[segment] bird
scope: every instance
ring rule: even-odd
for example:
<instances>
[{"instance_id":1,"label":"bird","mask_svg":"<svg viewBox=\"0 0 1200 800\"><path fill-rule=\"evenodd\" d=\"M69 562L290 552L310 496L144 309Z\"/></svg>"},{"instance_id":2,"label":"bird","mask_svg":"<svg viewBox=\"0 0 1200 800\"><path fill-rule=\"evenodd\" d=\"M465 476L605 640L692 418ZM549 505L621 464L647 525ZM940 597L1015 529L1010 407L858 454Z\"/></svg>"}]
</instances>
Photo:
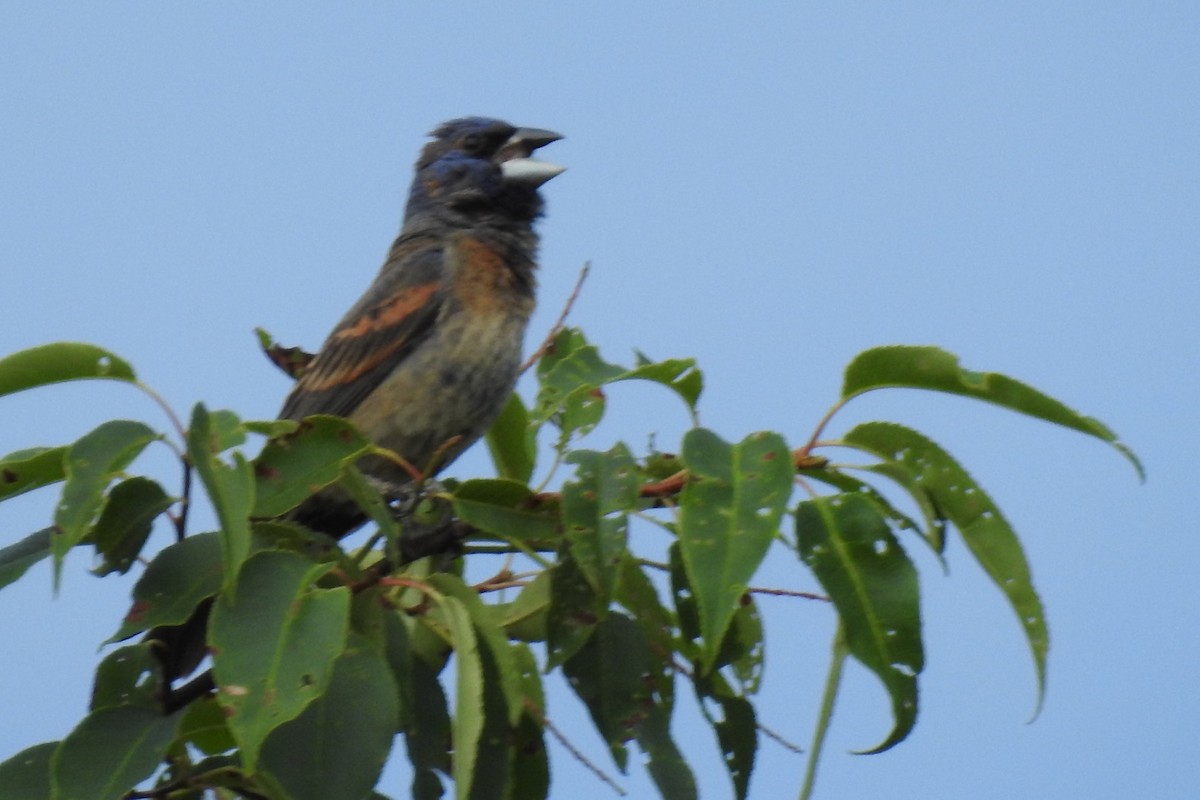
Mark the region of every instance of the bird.
<instances>
[{"instance_id":1,"label":"bird","mask_svg":"<svg viewBox=\"0 0 1200 800\"><path fill-rule=\"evenodd\" d=\"M518 377L525 331L535 304L538 237L533 225L544 211L539 188L566 168L531 157L536 150L562 138L559 133L483 117L464 117L445 122L432 131L415 164L400 231L373 282L336 325L298 377L280 410L280 419L299 420L318 414L345 417L375 444L393 452L400 460L367 455L357 464L366 476L393 495L413 483L413 471L433 477L486 432L507 402ZM206 633L212 598L203 601L182 626L159 626L148 633L163 669L165 711L170 712L213 687L210 671L173 693L171 682L194 671L207 652ZM336 485L317 490L283 518L337 540L366 523L366 514Z\"/></svg>"},{"instance_id":2,"label":"bird","mask_svg":"<svg viewBox=\"0 0 1200 800\"><path fill-rule=\"evenodd\" d=\"M357 465L378 485L395 489L412 482L413 472L433 477L484 434L506 404L517 380L526 327L535 304L538 237L533 224L544 213L539 188L565 168L532 157L534 151L563 137L558 133L484 117L464 117L443 123L433 130L415 165L401 229L374 281L339 321L295 383L282 408L280 419L300 420L315 413L345 417L375 444L395 453L402 460L367 455ZM341 490L333 486L310 496L286 517L336 540L365 523L365 513Z\"/></svg>"}]
</instances>

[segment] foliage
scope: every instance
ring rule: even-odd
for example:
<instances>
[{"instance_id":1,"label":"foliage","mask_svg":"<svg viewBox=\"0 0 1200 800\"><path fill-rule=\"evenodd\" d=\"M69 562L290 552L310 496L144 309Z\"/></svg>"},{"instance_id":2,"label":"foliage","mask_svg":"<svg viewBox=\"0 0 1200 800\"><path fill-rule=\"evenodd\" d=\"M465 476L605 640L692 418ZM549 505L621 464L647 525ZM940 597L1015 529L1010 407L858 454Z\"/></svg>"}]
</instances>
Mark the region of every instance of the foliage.
<instances>
[{"instance_id":1,"label":"foliage","mask_svg":"<svg viewBox=\"0 0 1200 800\"><path fill-rule=\"evenodd\" d=\"M862 353L847 367L841 396L806 444L793 448L777 433L758 432L732 443L697 425L684 436L678 453L636 453L624 443L599 452L578 446L606 413L605 387L618 381L650 381L675 394L694 418L702 374L687 358L612 365L576 329L560 330L538 363L539 391L530 405L515 395L486 439L499 477L423 484L420 503L383 497L356 470L357 459L377 449L342 419L318 416L302 422L250 421L197 404L186 428L166 406L175 430L163 433L135 420L107 421L74 443L16 451L0 461L0 500L61 483L52 524L0 549L0 587L13 582L41 559L52 559L56 583L70 548L94 548L98 575L141 569L130 610L107 643L128 642L108 653L98 666L90 712L62 741L35 745L0 764L0 797L195 798L207 787L223 798L368 798L399 734L412 764L412 797L438 798L449 780L456 798L534 800L550 792L542 674L562 670L623 772L635 741L663 798L694 798L697 784L670 730L678 683L691 684L725 759L735 797L747 796L759 739L757 706L765 633L754 601L754 578L766 558L799 557L828 595L840 623L802 796L809 795L845 657L852 656L875 674L890 697L894 725L872 753L898 745L915 725L923 651L918 576L905 548L924 545L942 557L947 531L955 531L1012 607L1026 635L1038 677L1040 707L1048 646L1045 616L1018 539L996 505L951 456L917 431L892 423L862 423L839 440L820 439L829 420L847 401L877 388L906 387L960 394L1075 429L1109 442L1142 469L1109 429L1003 374L968 372L951 355L933 347L882 347ZM0 395L82 378L123 381L151 393L122 358L90 345L60 342L0 359ZM279 517L313 491L336 482L349 489L380 530L359 547L342 547ZM207 632L212 671L181 687L166 684L160 658L164 633L182 632L211 614ZM160 441L177 450L185 478L177 494L129 468L146 448ZM457 530L461 544L454 554L434 553L403 563L400 540L428 527ZM653 521L673 537L667 564L638 556L627 535L633 516ZM464 563L477 553L514 554L498 575L474 586L464 580ZM200 486L215 511L217 530L192 532L187 519ZM836 466L816 451L844 447L874 459L863 467ZM872 483L877 479L911 497L912 517ZM153 553L147 547L156 525L174 532L175 541ZM273 348L276 363L296 364L304 354ZM566 470L558 491L543 490ZM253 457L248 443L267 440Z\"/></svg>"}]
</instances>

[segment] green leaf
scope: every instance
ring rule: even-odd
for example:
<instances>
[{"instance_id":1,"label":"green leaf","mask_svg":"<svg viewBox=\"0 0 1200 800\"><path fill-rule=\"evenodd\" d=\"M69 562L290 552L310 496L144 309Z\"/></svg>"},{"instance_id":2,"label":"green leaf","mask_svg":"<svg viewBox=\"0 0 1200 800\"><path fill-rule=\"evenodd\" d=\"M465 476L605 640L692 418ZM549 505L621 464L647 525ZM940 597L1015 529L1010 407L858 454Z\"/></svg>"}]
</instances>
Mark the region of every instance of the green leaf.
<instances>
[{"instance_id":1,"label":"green leaf","mask_svg":"<svg viewBox=\"0 0 1200 800\"><path fill-rule=\"evenodd\" d=\"M8 499L40 487L61 481L66 477L65 458L69 448L65 446L48 448L42 447L23 450L12 453L0 460L0 500Z\"/></svg>"},{"instance_id":2,"label":"green leaf","mask_svg":"<svg viewBox=\"0 0 1200 800\"><path fill-rule=\"evenodd\" d=\"M180 741L189 743L207 755L217 755L234 749L236 745L227 725L224 710L213 696L206 696L189 703L184 711L178 734Z\"/></svg>"},{"instance_id":3,"label":"green leaf","mask_svg":"<svg viewBox=\"0 0 1200 800\"><path fill-rule=\"evenodd\" d=\"M753 705L733 690L719 673L715 672L706 676L693 672L693 685L705 717L714 730L738 800L743 800L747 795L757 749L757 722ZM719 707L721 714L719 719L712 713L710 704L706 700L714 703Z\"/></svg>"},{"instance_id":4,"label":"green leaf","mask_svg":"<svg viewBox=\"0 0 1200 800\"><path fill-rule=\"evenodd\" d=\"M548 662L547 669L552 669L577 654L591 636L597 623L607 612L607 607L598 600L595 592L572 555L568 552L561 552L550 571L551 595L547 630Z\"/></svg>"},{"instance_id":5,"label":"green leaf","mask_svg":"<svg viewBox=\"0 0 1200 800\"><path fill-rule=\"evenodd\" d=\"M602 387L611 383L630 380L648 380L665 386L682 398L692 413L702 387L702 378L691 359L673 359L653 364L639 354L639 366L629 369L604 361L594 345L589 344L577 328L563 328L538 366L540 388L532 419L536 425L553 419L566 439L577 433L586 434L600 421L606 408Z\"/></svg>"},{"instance_id":6,"label":"green leaf","mask_svg":"<svg viewBox=\"0 0 1200 800\"><path fill-rule=\"evenodd\" d=\"M448 626L457 664L456 675L455 708L452 738L453 753L452 772L457 800L467 800L470 796L472 782L476 776L475 764L479 745L484 729L484 678L478 641L468 610L458 598L449 595L435 598Z\"/></svg>"},{"instance_id":7,"label":"green leaf","mask_svg":"<svg viewBox=\"0 0 1200 800\"><path fill-rule=\"evenodd\" d=\"M62 562L67 552L82 540L106 502L105 489L151 442L162 436L139 421L114 420L102 424L70 446L65 459L66 480L60 501L55 511L55 535L52 540L56 587L59 579Z\"/></svg>"},{"instance_id":8,"label":"green leaf","mask_svg":"<svg viewBox=\"0 0 1200 800\"><path fill-rule=\"evenodd\" d=\"M1128 447L1119 441L1117 435L1098 420L1080 414L1053 398L1027 385L1000 373L971 371L961 367L957 357L939 348L930 346L887 346L870 349L857 355L846 369L842 392L843 401L872 390L883 388L913 388L951 393L993 403L1024 414L1088 434L1109 443L1129 460L1141 479L1145 480L1145 471L1139 459Z\"/></svg>"},{"instance_id":9,"label":"green leaf","mask_svg":"<svg viewBox=\"0 0 1200 800\"><path fill-rule=\"evenodd\" d=\"M900 511L880 492L873 486L841 471L824 468L799 470L802 476L820 481L847 493L857 493L871 500L885 517L890 520L893 529L915 531L924 539L941 559L945 542L945 525L928 492L917 485L908 470L898 463L890 461L868 467L870 471L889 477L910 493L922 513L926 527L922 528L913 518Z\"/></svg>"},{"instance_id":10,"label":"green leaf","mask_svg":"<svg viewBox=\"0 0 1200 800\"><path fill-rule=\"evenodd\" d=\"M520 591L512 602L493 606L499 613L499 622L504 628L507 635L512 639L528 642L541 642L546 640L550 602L551 577L547 571L542 571Z\"/></svg>"},{"instance_id":11,"label":"green leaf","mask_svg":"<svg viewBox=\"0 0 1200 800\"><path fill-rule=\"evenodd\" d=\"M486 435L486 442L496 470L499 477L523 483L529 483L536 465L536 448L535 429L530 423L529 413L520 397L514 393Z\"/></svg>"},{"instance_id":12,"label":"green leaf","mask_svg":"<svg viewBox=\"0 0 1200 800\"><path fill-rule=\"evenodd\" d=\"M137 706L161 713L162 709L161 702L157 696L159 663L155 657L150 642L120 648L107 655L97 669L90 706L91 712L102 708L120 706Z\"/></svg>"},{"instance_id":13,"label":"green leaf","mask_svg":"<svg viewBox=\"0 0 1200 800\"><path fill-rule=\"evenodd\" d=\"M223 572L219 535L212 533L200 533L171 544L158 553L135 584L132 592L133 604L118 630L106 643L123 640L155 626L176 626L186 622L200 603L216 594L222 586Z\"/></svg>"},{"instance_id":14,"label":"green leaf","mask_svg":"<svg viewBox=\"0 0 1200 800\"><path fill-rule=\"evenodd\" d=\"M636 738L641 748L649 757L647 768L663 797L686 799L697 797L694 779L669 733L669 715L662 698L661 688L645 677L659 673L655 657L639 627L625 615L613 612L598 624L594 634L577 654L564 664L564 672L572 688L586 705L597 729L608 744L618 766L625 772L628 758L626 741Z\"/></svg>"},{"instance_id":15,"label":"green leaf","mask_svg":"<svg viewBox=\"0 0 1200 800\"><path fill-rule=\"evenodd\" d=\"M51 551L52 528L45 528L29 535L19 541L0 550L0 588L15 582L33 565L49 555Z\"/></svg>"},{"instance_id":16,"label":"green leaf","mask_svg":"<svg viewBox=\"0 0 1200 800\"><path fill-rule=\"evenodd\" d=\"M60 342L40 346L21 351L0 359L0 396L28 389L60 382L84 379L106 379L135 382L136 377L132 368L127 362L107 350L84 343Z\"/></svg>"},{"instance_id":17,"label":"green leaf","mask_svg":"<svg viewBox=\"0 0 1200 800\"><path fill-rule=\"evenodd\" d=\"M694 358L670 359L655 363L639 352L638 357L638 366L619 380L646 380L659 383L673 390L687 404L690 411L694 411L703 387L703 375L696 367Z\"/></svg>"},{"instance_id":18,"label":"green leaf","mask_svg":"<svg viewBox=\"0 0 1200 800\"><path fill-rule=\"evenodd\" d=\"M253 517L275 517L293 508L317 490L337 480L345 468L370 449L370 443L351 423L338 417L318 415L307 418L292 432L270 439L253 463L256 487Z\"/></svg>"},{"instance_id":19,"label":"green leaf","mask_svg":"<svg viewBox=\"0 0 1200 800\"><path fill-rule=\"evenodd\" d=\"M259 769L283 789L290 800L327 800L331 798L360 798L366 796L377 782L391 747L398 720L397 690L392 675L383 656L370 647L353 646L336 660L328 688L295 719L278 727L264 742L259 762Z\"/></svg>"},{"instance_id":20,"label":"green leaf","mask_svg":"<svg viewBox=\"0 0 1200 800\"><path fill-rule=\"evenodd\" d=\"M619 566L625 553L628 532L627 511L638 507L640 475L635 462L625 445L619 443L607 452L581 450L570 453L567 460L577 466L575 477L564 484L562 491L562 515L565 534L576 562L596 593L599 602L606 606L612 597Z\"/></svg>"},{"instance_id":21,"label":"green leaf","mask_svg":"<svg viewBox=\"0 0 1200 800\"><path fill-rule=\"evenodd\" d=\"M116 800L151 776L165 757L176 732L180 715L163 716L161 712L135 706L104 707L92 712L63 740L52 760L52 776L53 796L59 800Z\"/></svg>"},{"instance_id":22,"label":"green leaf","mask_svg":"<svg viewBox=\"0 0 1200 800\"><path fill-rule=\"evenodd\" d=\"M839 495L800 502L795 512L797 537L800 554L832 599L844 626L847 644L852 655L877 675L890 695L894 720L893 730L881 744L867 752L882 752L903 740L913 728L917 712L917 676L923 668L917 573L874 503L861 495Z\"/></svg>"},{"instance_id":23,"label":"green leaf","mask_svg":"<svg viewBox=\"0 0 1200 800\"><path fill-rule=\"evenodd\" d=\"M243 762L248 772L255 772L260 746L274 728L297 717L308 704L327 690L335 660L344 651L349 622L350 592L346 587L324 590L312 586L332 566L315 564L299 555L284 551L262 551L251 556L245 563L232 593L221 593L213 609L209 635L213 653L213 672L219 689L217 698L229 716L228 723L241 749Z\"/></svg>"},{"instance_id":24,"label":"green leaf","mask_svg":"<svg viewBox=\"0 0 1200 800\"><path fill-rule=\"evenodd\" d=\"M45 742L25 749L0 764L0 795L21 800L51 800L51 762L54 754L59 746L59 742Z\"/></svg>"},{"instance_id":25,"label":"green leaf","mask_svg":"<svg viewBox=\"0 0 1200 800\"><path fill-rule=\"evenodd\" d=\"M148 478L136 476L119 483L110 491L107 501L92 531L91 541L104 561L91 572L101 577L113 572L126 573L135 562L151 532L155 519L172 505L174 498L168 496L158 483Z\"/></svg>"},{"instance_id":26,"label":"green leaf","mask_svg":"<svg viewBox=\"0 0 1200 800\"><path fill-rule=\"evenodd\" d=\"M446 699L435 668L418 655L412 644L409 628L421 629L425 627L409 618L392 614L385 617L385 627L387 634L387 660L393 672L400 698L400 729L404 733L409 759L413 767L413 774L411 795L414 800L437 800L443 794L438 772L448 774L451 769L447 745L451 738L451 726Z\"/></svg>"},{"instance_id":27,"label":"green leaf","mask_svg":"<svg viewBox=\"0 0 1200 800\"><path fill-rule=\"evenodd\" d=\"M1038 682L1038 695L1035 714L1040 710L1044 696L1049 639L1044 608L1034 588L1027 559L1015 532L990 497L952 457L929 439L906 427L890 423L873 422L857 426L844 437L844 443L900 464L913 475L916 485L929 494L939 511L959 532L972 555L1007 598L1024 630L1034 660Z\"/></svg>"},{"instance_id":28,"label":"green leaf","mask_svg":"<svg viewBox=\"0 0 1200 800\"><path fill-rule=\"evenodd\" d=\"M225 464L216 454L222 450L222 443L214 427L212 416L202 404L197 404L194 409L187 441L188 456L206 489L220 523L220 533L223 557L225 564L224 589L231 589L242 565L250 551L251 528L248 518L254 505L254 478L251 466L240 452L233 452L233 465Z\"/></svg>"},{"instance_id":29,"label":"green leaf","mask_svg":"<svg viewBox=\"0 0 1200 800\"><path fill-rule=\"evenodd\" d=\"M705 671L711 668L727 628L741 598L779 529L780 520L791 493L793 475L790 455L783 439L774 433L754 433L737 445L729 445L710 431L696 427L684 437L682 457L690 473L680 500L679 543L691 586L696 593L704 645L702 664Z\"/></svg>"},{"instance_id":30,"label":"green leaf","mask_svg":"<svg viewBox=\"0 0 1200 800\"><path fill-rule=\"evenodd\" d=\"M429 575L427 582L443 595L457 599L465 609L477 633L477 644L482 643L486 648L498 671L497 679L505 702L507 719L511 725L515 725L521 714L523 706L519 676L511 646L488 606L484 604L476 591L465 584L460 577L446 573Z\"/></svg>"},{"instance_id":31,"label":"green leaf","mask_svg":"<svg viewBox=\"0 0 1200 800\"><path fill-rule=\"evenodd\" d=\"M338 481L338 485L378 527L385 536L390 546L398 546L402 533L400 526L387 501L382 495L378 486L367 479L355 465L347 464Z\"/></svg>"},{"instance_id":32,"label":"green leaf","mask_svg":"<svg viewBox=\"0 0 1200 800\"><path fill-rule=\"evenodd\" d=\"M465 481L454 490L452 501L455 516L483 532L492 534L505 540L533 545L553 541L558 531L557 515L550 513L553 509L535 508L533 492L525 485L504 479L489 480L475 479Z\"/></svg>"},{"instance_id":33,"label":"green leaf","mask_svg":"<svg viewBox=\"0 0 1200 800\"><path fill-rule=\"evenodd\" d=\"M511 792L510 800L542 800L549 796L550 778L549 762L544 739L545 724L544 720L545 698L536 658L530 648L524 645L517 645L514 649L516 663L520 672L522 692L528 703L536 712L525 709L516 731L512 749L513 760L509 784Z\"/></svg>"}]
</instances>

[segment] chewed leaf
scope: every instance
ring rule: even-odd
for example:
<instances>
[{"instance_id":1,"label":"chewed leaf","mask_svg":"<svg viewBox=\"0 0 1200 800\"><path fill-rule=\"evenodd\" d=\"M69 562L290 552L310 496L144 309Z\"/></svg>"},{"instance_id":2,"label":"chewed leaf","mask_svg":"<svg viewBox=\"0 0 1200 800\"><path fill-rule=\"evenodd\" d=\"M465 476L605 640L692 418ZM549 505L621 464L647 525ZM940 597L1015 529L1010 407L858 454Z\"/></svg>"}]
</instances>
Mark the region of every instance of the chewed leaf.
<instances>
[{"instance_id":1,"label":"chewed leaf","mask_svg":"<svg viewBox=\"0 0 1200 800\"><path fill-rule=\"evenodd\" d=\"M859 354L846 368L842 392L843 401L872 390L883 388L915 388L950 393L985 401L1096 437L1112 445L1130 461L1141 479L1145 479L1144 467L1130 448L1118 440L1117 435L1098 420L1083 415L1036 389L1000 373L965 370L953 354L933 346L886 346L870 349Z\"/></svg>"},{"instance_id":2,"label":"chewed leaf","mask_svg":"<svg viewBox=\"0 0 1200 800\"><path fill-rule=\"evenodd\" d=\"M1028 563L1016 534L993 501L960 465L934 442L906 427L890 423L873 422L856 426L844 438L845 444L870 452L903 466L913 478L914 488L927 492L942 515L958 530L971 553L1010 602L1026 635L1035 663L1038 681L1038 710L1041 706L1045 685L1046 660L1049 643L1044 608L1033 586Z\"/></svg>"},{"instance_id":3,"label":"chewed leaf","mask_svg":"<svg viewBox=\"0 0 1200 800\"><path fill-rule=\"evenodd\" d=\"M702 388L702 376L691 359L671 359L654 363L639 353L638 365L631 369L604 361L595 345L588 343L579 329L567 328L560 332L538 366L540 386L538 400L530 416L536 425L552 419L567 437L577 432L585 434L599 423L605 410L604 386L621 381L646 380L658 383L672 390L687 404L689 410L694 416L695 405Z\"/></svg>"},{"instance_id":4,"label":"chewed leaf","mask_svg":"<svg viewBox=\"0 0 1200 800\"><path fill-rule=\"evenodd\" d=\"M136 376L130 364L113 353L90 344L67 342L60 342L35 347L12 354L0 360L0 396L49 384L82 379L105 379L135 382Z\"/></svg>"},{"instance_id":5,"label":"chewed leaf","mask_svg":"<svg viewBox=\"0 0 1200 800\"><path fill-rule=\"evenodd\" d=\"M919 608L917 571L891 532L878 507L866 497L856 494L812 499L799 504L795 512L797 539L801 556L829 594L841 619L850 653L878 676L891 698L894 726L888 737L870 752L882 752L903 740L914 727L917 711L917 676L924 667Z\"/></svg>"},{"instance_id":6,"label":"chewed leaf","mask_svg":"<svg viewBox=\"0 0 1200 800\"><path fill-rule=\"evenodd\" d=\"M705 672L711 668L740 600L779 529L780 519L791 493L793 469L786 443L775 433L753 433L737 445L729 445L709 430L699 428L689 431L684 440L682 456L690 475L680 500L679 542L690 585L696 593L704 651L702 660Z\"/></svg>"}]
</instances>

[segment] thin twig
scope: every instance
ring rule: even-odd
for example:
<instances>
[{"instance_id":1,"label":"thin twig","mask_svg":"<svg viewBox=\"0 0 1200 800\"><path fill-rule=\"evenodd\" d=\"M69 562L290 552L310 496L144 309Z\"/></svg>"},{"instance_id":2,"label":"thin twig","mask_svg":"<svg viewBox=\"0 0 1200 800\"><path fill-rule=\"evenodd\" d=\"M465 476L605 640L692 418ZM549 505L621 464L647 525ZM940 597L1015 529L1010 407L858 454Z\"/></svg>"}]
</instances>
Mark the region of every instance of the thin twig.
<instances>
[{"instance_id":1,"label":"thin twig","mask_svg":"<svg viewBox=\"0 0 1200 800\"><path fill-rule=\"evenodd\" d=\"M578 279L559 316L540 346L533 353L520 368L519 374L523 374L537 362L551 347L554 339L562 329L569 313L580 294L583 285L590 271L590 262L585 262L580 271Z\"/></svg>"},{"instance_id":2,"label":"thin twig","mask_svg":"<svg viewBox=\"0 0 1200 800\"><path fill-rule=\"evenodd\" d=\"M543 713L533 703L529 698L525 698L524 706L544 728L549 731L570 754L581 764L603 782L610 786L616 793L623 797L628 793L600 768L591 761L569 741Z\"/></svg>"},{"instance_id":3,"label":"thin twig","mask_svg":"<svg viewBox=\"0 0 1200 800\"><path fill-rule=\"evenodd\" d=\"M795 590L771 588L756 588L752 587L747 590L751 593L778 596L796 597L827 602L831 602L829 597L819 594Z\"/></svg>"}]
</instances>

